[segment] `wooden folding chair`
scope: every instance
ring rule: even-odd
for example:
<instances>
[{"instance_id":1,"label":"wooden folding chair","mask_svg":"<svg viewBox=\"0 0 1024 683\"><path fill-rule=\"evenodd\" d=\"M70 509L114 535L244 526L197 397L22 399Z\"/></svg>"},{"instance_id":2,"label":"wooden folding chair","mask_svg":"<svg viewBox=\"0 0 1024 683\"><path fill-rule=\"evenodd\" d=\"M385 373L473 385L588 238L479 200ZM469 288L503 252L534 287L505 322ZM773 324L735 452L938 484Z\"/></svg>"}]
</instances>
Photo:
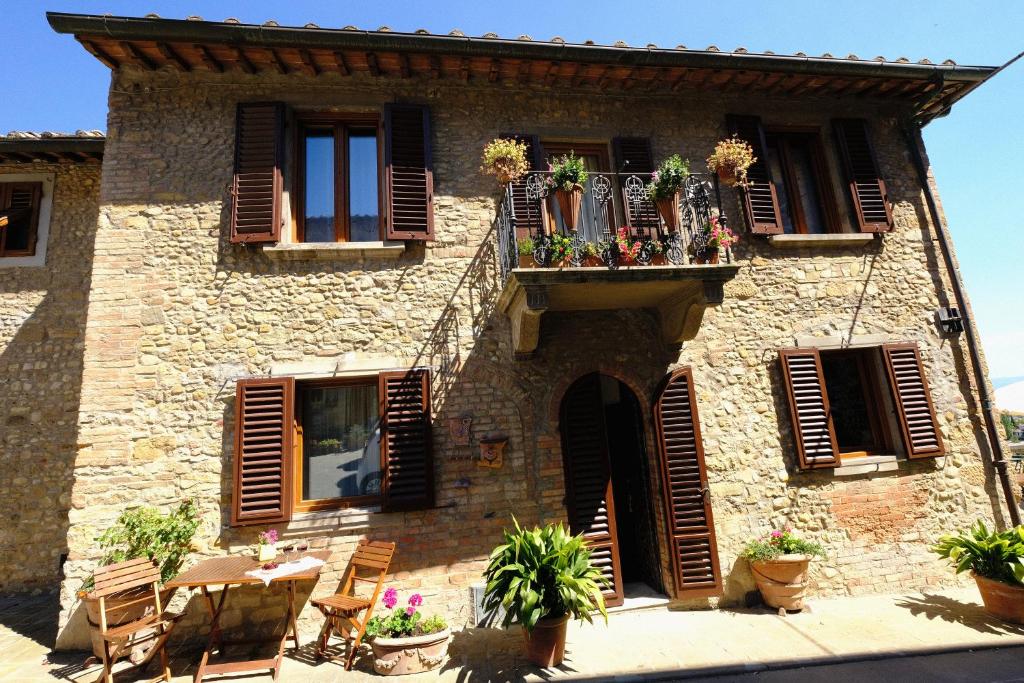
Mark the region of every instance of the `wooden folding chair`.
<instances>
[{"instance_id":1,"label":"wooden folding chair","mask_svg":"<svg viewBox=\"0 0 1024 683\"><path fill-rule=\"evenodd\" d=\"M156 562L144 557L101 567L94 572L94 589L85 597L99 601L99 624L90 623L90 629L97 630L102 641L102 656L103 670L100 681L113 683L113 667L117 660L136 646L155 641L144 659L133 667L141 671L159 651L161 662L161 675L151 680L171 681L171 677L165 645L175 623L181 617L164 612L159 593L160 570ZM144 607L143 615L126 623L109 626L111 616L123 615L126 609ZM113 596L117 598L112 606L106 601Z\"/></svg>"},{"instance_id":2,"label":"wooden folding chair","mask_svg":"<svg viewBox=\"0 0 1024 683\"><path fill-rule=\"evenodd\" d=\"M326 657L331 633L335 631L348 642L344 670L351 670L358 650L382 587L396 547L395 542L385 542L361 540L344 573L339 591L333 596L311 600L313 604L324 614L326 620L317 642L317 658ZM355 595L355 582L374 583L373 595L367 599ZM366 576L360 576L360 571L365 572Z\"/></svg>"}]
</instances>

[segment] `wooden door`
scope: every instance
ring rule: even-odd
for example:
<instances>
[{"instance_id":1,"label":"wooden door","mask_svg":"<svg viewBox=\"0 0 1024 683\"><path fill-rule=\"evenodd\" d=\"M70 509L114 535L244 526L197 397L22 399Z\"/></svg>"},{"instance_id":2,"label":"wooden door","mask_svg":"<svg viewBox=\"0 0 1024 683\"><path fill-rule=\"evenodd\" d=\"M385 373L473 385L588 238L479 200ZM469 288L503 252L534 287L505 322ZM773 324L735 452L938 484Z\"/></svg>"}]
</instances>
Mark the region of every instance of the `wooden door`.
<instances>
[{"instance_id":1,"label":"wooden door","mask_svg":"<svg viewBox=\"0 0 1024 683\"><path fill-rule=\"evenodd\" d=\"M560 421L561 425L567 508L570 530L575 534L583 532L591 548L593 561L610 583L603 595L608 606L622 605L623 591L618 550L612 482L599 374L595 373L580 379L570 387L562 401Z\"/></svg>"},{"instance_id":2,"label":"wooden door","mask_svg":"<svg viewBox=\"0 0 1024 683\"><path fill-rule=\"evenodd\" d=\"M685 368L673 373L666 378L658 395L654 410L662 481L662 494L665 506L669 546L669 561L672 568L677 598L701 597L720 593L722 586L713 517L691 369Z\"/></svg>"}]
</instances>

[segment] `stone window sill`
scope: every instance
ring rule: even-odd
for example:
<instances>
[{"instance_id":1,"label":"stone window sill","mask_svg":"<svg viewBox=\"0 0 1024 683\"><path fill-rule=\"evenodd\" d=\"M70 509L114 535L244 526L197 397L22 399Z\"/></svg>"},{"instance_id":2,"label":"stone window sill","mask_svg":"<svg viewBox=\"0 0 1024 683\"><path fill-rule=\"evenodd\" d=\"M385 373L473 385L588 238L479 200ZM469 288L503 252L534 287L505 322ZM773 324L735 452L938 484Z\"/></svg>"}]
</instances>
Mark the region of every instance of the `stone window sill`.
<instances>
[{"instance_id":1,"label":"stone window sill","mask_svg":"<svg viewBox=\"0 0 1024 683\"><path fill-rule=\"evenodd\" d=\"M368 526L371 515L381 512L381 507L378 505L373 506L336 509L294 513L287 527L288 532L322 530L328 528L335 530L345 528Z\"/></svg>"},{"instance_id":2,"label":"stone window sill","mask_svg":"<svg viewBox=\"0 0 1024 683\"><path fill-rule=\"evenodd\" d=\"M325 243L282 243L264 246L262 251L270 257L288 260L359 260L373 258L398 258L405 252L405 243L401 241L376 241L374 242Z\"/></svg>"},{"instance_id":3,"label":"stone window sill","mask_svg":"<svg viewBox=\"0 0 1024 683\"><path fill-rule=\"evenodd\" d=\"M776 248L817 248L821 247L834 248L842 248L863 246L871 243L875 238L874 234L868 233L837 233L835 234L795 234L773 235L769 237L769 243Z\"/></svg>"},{"instance_id":4,"label":"stone window sill","mask_svg":"<svg viewBox=\"0 0 1024 683\"><path fill-rule=\"evenodd\" d=\"M897 471L901 465L897 455L878 455L852 459L832 471L835 477L854 476L882 472L888 472Z\"/></svg>"}]
</instances>

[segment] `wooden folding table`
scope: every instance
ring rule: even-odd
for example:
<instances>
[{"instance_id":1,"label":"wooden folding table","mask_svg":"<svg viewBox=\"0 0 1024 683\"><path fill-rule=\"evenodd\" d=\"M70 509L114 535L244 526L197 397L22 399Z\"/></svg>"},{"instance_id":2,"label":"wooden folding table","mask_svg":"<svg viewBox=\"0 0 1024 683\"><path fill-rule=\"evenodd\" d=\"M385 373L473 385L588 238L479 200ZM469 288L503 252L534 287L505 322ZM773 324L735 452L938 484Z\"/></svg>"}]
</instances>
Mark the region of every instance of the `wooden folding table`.
<instances>
[{"instance_id":1,"label":"wooden folding table","mask_svg":"<svg viewBox=\"0 0 1024 683\"><path fill-rule=\"evenodd\" d=\"M246 573L260 568L261 563L249 556L229 556L208 559L187 570L166 584L166 588L200 588L208 606L211 616L211 628L208 641L194 679L198 683L206 676L218 674L232 674L272 670L274 681L278 679L286 642L291 637L297 650L299 646L295 606L297 581L317 580L322 566L308 569L292 574L272 578L271 583L287 583L287 615L284 629L279 638L252 640L225 640L222 635L220 620L229 589L234 586L263 584L262 580ZM210 664L209 660L212 653L217 650L222 655L225 647L234 644L250 643L269 642L278 644L276 656L263 659ZM283 558L293 561L305 556L313 557L327 562L331 551L313 551ZM209 590L210 586L223 586L219 600L215 601Z\"/></svg>"}]
</instances>

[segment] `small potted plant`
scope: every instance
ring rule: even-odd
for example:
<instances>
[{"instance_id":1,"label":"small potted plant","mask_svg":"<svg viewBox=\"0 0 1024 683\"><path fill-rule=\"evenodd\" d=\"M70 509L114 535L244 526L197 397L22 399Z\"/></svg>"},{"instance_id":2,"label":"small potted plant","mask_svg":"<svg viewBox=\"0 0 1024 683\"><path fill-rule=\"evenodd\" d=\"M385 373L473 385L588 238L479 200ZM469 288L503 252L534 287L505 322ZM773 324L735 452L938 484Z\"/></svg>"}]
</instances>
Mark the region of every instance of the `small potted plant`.
<instances>
[{"instance_id":1,"label":"small potted plant","mask_svg":"<svg viewBox=\"0 0 1024 683\"><path fill-rule=\"evenodd\" d=\"M553 192L566 227L570 230L576 231L580 216L584 186L589 177L583 159L570 152L570 154L555 159L553 163L549 161L549 168L550 174L545 182L548 190Z\"/></svg>"},{"instance_id":2,"label":"small potted plant","mask_svg":"<svg viewBox=\"0 0 1024 683\"><path fill-rule=\"evenodd\" d=\"M784 530L775 530L763 537L749 541L741 554L749 561L758 590L767 605L778 609L780 614L790 611L802 610L806 587L806 573L812 557L825 557L821 544L797 538L788 527Z\"/></svg>"},{"instance_id":3,"label":"small potted plant","mask_svg":"<svg viewBox=\"0 0 1024 683\"><path fill-rule=\"evenodd\" d=\"M656 206L668 232L674 232L678 229L679 211L679 193L689 174L689 162L682 160L680 156L676 154L663 161L659 167L652 175L651 181L647 187L647 193Z\"/></svg>"},{"instance_id":4,"label":"small potted plant","mask_svg":"<svg viewBox=\"0 0 1024 683\"><path fill-rule=\"evenodd\" d=\"M533 253L536 246L535 240L530 237L525 237L517 241L518 263L521 268L535 268L541 266L536 261Z\"/></svg>"},{"instance_id":5,"label":"small potted plant","mask_svg":"<svg viewBox=\"0 0 1024 683\"><path fill-rule=\"evenodd\" d=\"M574 254L574 249L572 237L557 232L551 235L551 248L552 252L551 257L551 264L555 267L571 267Z\"/></svg>"},{"instance_id":6,"label":"small potted plant","mask_svg":"<svg viewBox=\"0 0 1024 683\"><path fill-rule=\"evenodd\" d=\"M527 157L527 146L525 142L507 138L496 138L484 147L482 160L481 171L489 175L495 175L501 187L519 180L529 171L529 165Z\"/></svg>"},{"instance_id":7,"label":"small potted plant","mask_svg":"<svg viewBox=\"0 0 1024 683\"><path fill-rule=\"evenodd\" d=\"M932 550L941 557L948 559L955 568L957 573L970 570L980 592L986 612L1010 623L1024 624L1024 524L1001 532L988 530L982 521L978 520L972 527L969 533L943 536Z\"/></svg>"},{"instance_id":8,"label":"small potted plant","mask_svg":"<svg viewBox=\"0 0 1024 683\"><path fill-rule=\"evenodd\" d=\"M200 522L198 511L194 501L187 499L168 515L153 507L139 507L122 512L114 524L97 539L104 554L99 564L103 566L139 558L147 557L159 563L162 585L176 576L192 546L192 541ZM108 623L111 627L141 619L153 604L138 604L139 588L105 596ZM89 596L93 588L93 580L90 575L76 595L85 602L87 619L94 624L100 624L99 600ZM98 630L90 629L93 651L97 657L103 657L103 642ZM144 656L153 645L150 640L137 645L131 645L133 662ZM161 605L167 605L175 593L174 589L161 588L160 593Z\"/></svg>"},{"instance_id":9,"label":"small potted plant","mask_svg":"<svg viewBox=\"0 0 1024 683\"><path fill-rule=\"evenodd\" d=\"M601 591L607 581L592 561L591 554L582 534L571 536L562 523L526 530L513 518L514 530L504 530L504 543L493 550L484 575L486 581L484 608L491 616L504 609L502 625L521 624L526 642L527 656L531 662L546 668L560 664L564 657L567 622L571 618L592 623L595 609L607 620L607 613Z\"/></svg>"},{"instance_id":10,"label":"small potted plant","mask_svg":"<svg viewBox=\"0 0 1024 683\"><path fill-rule=\"evenodd\" d=\"M257 541L257 560L260 562L267 562L273 560L277 554L276 544L279 539L278 531L273 529L259 533Z\"/></svg>"},{"instance_id":11,"label":"small potted plant","mask_svg":"<svg viewBox=\"0 0 1024 683\"><path fill-rule=\"evenodd\" d=\"M712 154L707 159L707 165L710 171L717 172L720 180L729 185L738 184L743 187L748 186L747 175L748 169L758 159L754 156L752 147L748 143L734 135L717 143Z\"/></svg>"},{"instance_id":12,"label":"small potted plant","mask_svg":"<svg viewBox=\"0 0 1024 683\"><path fill-rule=\"evenodd\" d=\"M593 242L585 242L583 248L583 260L582 265L585 267L599 267L603 265L600 253L600 244Z\"/></svg>"},{"instance_id":13,"label":"small potted plant","mask_svg":"<svg viewBox=\"0 0 1024 683\"><path fill-rule=\"evenodd\" d=\"M642 244L641 240L635 238L628 226L622 226L616 232L615 237L615 241L618 247L619 256L623 263L627 265L635 264L641 248Z\"/></svg>"},{"instance_id":14,"label":"small potted plant","mask_svg":"<svg viewBox=\"0 0 1024 683\"><path fill-rule=\"evenodd\" d=\"M703 229L704 244L703 248L697 249L694 255L695 262L699 264L717 264L719 261L720 249L730 247L738 241L738 237L727 227L722 224L717 216L712 216Z\"/></svg>"},{"instance_id":15,"label":"small potted plant","mask_svg":"<svg viewBox=\"0 0 1024 683\"><path fill-rule=\"evenodd\" d=\"M451 633L443 617L436 615L424 618L418 610L423 602L422 596L417 593L410 596L406 607L397 607L398 593L392 586L385 590L381 603L386 609L392 610L389 615L372 617L367 624L366 633L374 654L374 670L381 675L399 675L417 673L438 668L446 657Z\"/></svg>"}]
</instances>

